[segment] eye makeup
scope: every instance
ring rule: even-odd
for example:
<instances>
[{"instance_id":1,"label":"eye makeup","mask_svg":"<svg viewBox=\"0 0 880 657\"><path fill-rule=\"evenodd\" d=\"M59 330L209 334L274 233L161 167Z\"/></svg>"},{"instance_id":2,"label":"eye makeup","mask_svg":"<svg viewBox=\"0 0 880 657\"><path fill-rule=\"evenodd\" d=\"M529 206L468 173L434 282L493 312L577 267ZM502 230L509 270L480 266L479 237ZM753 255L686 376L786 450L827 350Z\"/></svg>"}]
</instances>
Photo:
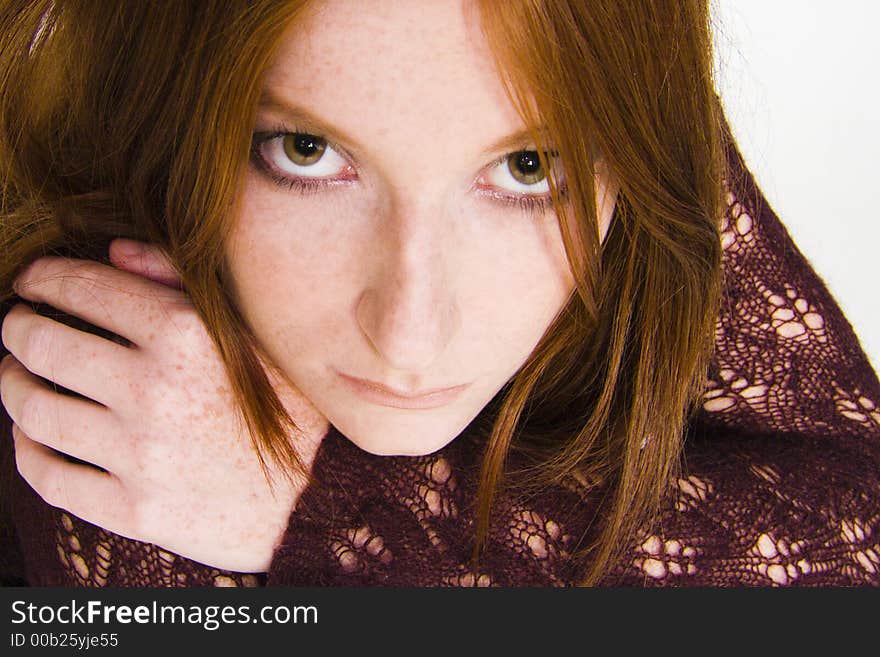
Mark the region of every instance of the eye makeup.
<instances>
[{"instance_id":1,"label":"eye makeup","mask_svg":"<svg viewBox=\"0 0 880 657\"><path fill-rule=\"evenodd\" d=\"M264 146L272 141L296 135L306 135L321 138L306 130L277 125L271 130L254 132L251 145L251 162L258 172L283 189L307 196L332 187L351 184L356 178L357 169L351 163L349 154L341 147L328 141L327 145L349 161L348 172L342 177L320 177L298 176L283 173L270 163L264 153ZM532 216L541 217L554 208L550 193L534 194L510 192L502 192L493 186L484 184L474 184L474 191L506 207L515 208ZM488 165L485 170L490 170L525 152L537 152L533 149L521 149L501 156ZM565 199L567 192L564 181L560 184L557 178L560 196ZM557 152L548 149L545 153L548 159L557 157Z\"/></svg>"}]
</instances>

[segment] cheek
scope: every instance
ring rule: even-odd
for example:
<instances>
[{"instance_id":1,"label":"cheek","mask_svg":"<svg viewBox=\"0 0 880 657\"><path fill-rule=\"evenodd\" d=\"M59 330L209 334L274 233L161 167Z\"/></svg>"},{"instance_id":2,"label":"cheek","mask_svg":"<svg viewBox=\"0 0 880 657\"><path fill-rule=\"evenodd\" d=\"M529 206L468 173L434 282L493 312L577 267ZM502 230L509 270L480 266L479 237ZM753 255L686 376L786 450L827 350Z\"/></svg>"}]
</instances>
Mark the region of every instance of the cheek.
<instances>
[{"instance_id":1,"label":"cheek","mask_svg":"<svg viewBox=\"0 0 880 657\"><path fill-rule=\"evenodd\" d=\"M463 274L461 302L465 319L464 331L470 333L471 344L463 347L474 362L494 362L510 374L521 366L569 298L574 286L559 229L554 215L538 220L521 218L522 225L511 224L509 218L503 228L479 237L472 262L461 266Z\"/></svg>"},{"instance_id":2,"label":"cheek","mask_svg":"<svg viewBox=\"0 0 880 657\"><path fill-rule=\"evenodd\" d=\"M541 322L549 315L555 315L574 287L559 228L554 215L549 215L539 220L523 219L526 225L509 234L497 236L488 242L494 247L483 250L482 255L486 268L486 281L492 281L493 290L486 290L486 296L505 300L505 305L510 309L516 308L524 321Z\"/></svg>"},{"instance_id":3,"label":"cheek","mask_svg":"<svg viewBox=\"0 0 880 657\"><path fill-rule=\"evenodd\" d=\"M276 192L267 193L262 183L249 179L242 197L239 214L227 243L227 258L233 284L233 294L239 308L255 333L272 354L272 340L284 338L288 349L302 342L302 336L324 335L320 327L328 328L329 317L337 322L347 316L351 295L349 283L354 277L359 263L350 255L356 252L357 234L343 225L339 218L345 212L335 211L332 205L318 196L288 200ZM297 342L290 340L291 334L298 336Z\"/></svg>"},{"instance_id":4,"label":"cheek","mask_svg":"<svg viewBox=\"0 0 880 657\"><path fill-rule=\"evenodd\" d=\"M365 207L320 193L306 198L264 189L261 181L248 180L227 250L238 307L262 344L277 363L292 373L315 361L337 358L351 362L373 363L368 340L362 336L356 317L356 304L368 285L381 285L382 275L391 265L383 259L390 252ZM443 219L449 229L437 232L431 248L442 252L442 258L425 258L443 268L444 288L437 300L454 308L459 320L445 355L448 360L438 366L444 369L477 368L510 374L522 364L566 301L573 287L557 222L552 214L537 220L513 212L474 204L453 219Z\"/></svg>"}]
</instances>

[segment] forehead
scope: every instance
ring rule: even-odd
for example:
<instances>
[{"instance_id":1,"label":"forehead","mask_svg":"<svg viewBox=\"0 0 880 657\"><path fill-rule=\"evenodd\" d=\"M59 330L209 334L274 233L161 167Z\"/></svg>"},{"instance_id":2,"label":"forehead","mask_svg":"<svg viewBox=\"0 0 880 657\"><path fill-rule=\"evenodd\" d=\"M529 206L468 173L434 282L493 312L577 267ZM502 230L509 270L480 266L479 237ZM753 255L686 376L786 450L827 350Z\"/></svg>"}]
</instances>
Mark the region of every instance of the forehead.
<instances>
[{"instance_id":1,"label":"forehead","mask_svg":"<svg viewBox=\"0 0 880 657\"><path fill-rule=\"evenodd\" d=\"M304 108L359 140L382 140L388 149L403 144L428 130L435 138L469 137L474 152L498 138L524 126L505 93L480 26L478 8L472 0L358 1L327 0L317 2L288 28L264 83L273 96Z\"/></svg>"}]
</instances>

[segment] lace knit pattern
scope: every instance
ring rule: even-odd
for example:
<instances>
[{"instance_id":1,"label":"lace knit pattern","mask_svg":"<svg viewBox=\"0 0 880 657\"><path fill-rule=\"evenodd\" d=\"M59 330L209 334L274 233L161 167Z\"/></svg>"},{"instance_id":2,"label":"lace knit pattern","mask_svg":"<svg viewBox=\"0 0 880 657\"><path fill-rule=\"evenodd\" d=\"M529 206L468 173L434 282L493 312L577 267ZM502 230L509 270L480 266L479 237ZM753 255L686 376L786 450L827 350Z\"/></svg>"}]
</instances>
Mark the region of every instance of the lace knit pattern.
<instances>
[{"instance_id":1,"label":"lace knit pattern","mask_svg":"<svg viewBox=\"0 0 880 657\"><path fill-rule=\"evenodd\" d=\"M620 565L603 581L607 585L793 586L880 585L880 384L843 313L758 191L734 147L730 147L732 174L723 225L725 292L723 309L716 325L716 353L708 375L702 407L692 420L686 450L686 476L672 483L659 522L635 538ZM588 540L594 499L576 482L553 489L526 504L502 498L493 518L486 558L476 572L469 567L480 441L470 429L434 455L418 457L379 457L363 452L331 427L312 468L320 485L305 490L267 574L239 574L210 568L152 546L117 536L46 505L18 477L10 497L30 585L121 586L391 585L396 586L562 586L576 584L582 571L569 557L582 541Z\"/></svg>"}]
</instances>

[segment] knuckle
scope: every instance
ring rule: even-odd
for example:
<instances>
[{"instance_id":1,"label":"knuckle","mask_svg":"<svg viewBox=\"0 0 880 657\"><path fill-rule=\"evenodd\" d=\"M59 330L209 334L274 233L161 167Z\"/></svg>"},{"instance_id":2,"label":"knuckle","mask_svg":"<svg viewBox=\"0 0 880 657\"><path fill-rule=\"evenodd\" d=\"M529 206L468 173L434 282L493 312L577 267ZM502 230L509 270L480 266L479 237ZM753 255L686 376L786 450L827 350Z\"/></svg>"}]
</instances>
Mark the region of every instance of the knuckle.
<instances>
[{"instance_id":1,"label":"knuckle","mask_svg":"<svg viewBox=\"0 0 880 657\"><path fill-rule=\"evenodd\" d=\"M165 308L168 315L175 325L180 331L188 333L197 328L198 324L198 318L193 308L188 305L182 304L167 304Z\"/></svg>"},{"instance_id":2,"label":"knuckle","mask_svg":"<svg viewBox=\"0 0 880 657\"><path fill-rule=\"evenodd\" d=\"M21 275L20 277L24 282L24 289L39 287L64 275L70 271L72 264L71 259L54 256L43 256L31 263Z\"/></svg>"},{"instance_id":3,"label":"knuckle","mask_svg":"<svg viewBox=\"0 0 880 657\"><path fill-rule=\"evenodd\" d=\"M184 307L174 307L170 312L172 320L172 334L177 336L182 343L188 346L195 347L203 344L206 340L206 330L199 316L192 308Z\"/></svg>"},{"instance_id":4,"label":"knuckle","mask_svg":"<svg viewBox=\"0 0 880 657\"><path fill-rule=\"evenodd\" d=\"M95 294L101 282L99 277L92 267L85 265L76 265L67 267L56 279L58 294L62 301L71 307L76 307L83 303L93 302Z\"/></svg>"},{"instance_id":5,"label":"knuckle","mask_svg":"<svg viewBox=\"0 0 880 657\"><path fill-rule=\"evenodd\" d=\"M176 333L179 327L183 327L187 321L187 309L175 303L169 303L158 297L152 297L144 306L146 319L155 334L155 341L161 341Z\"/></svg>"},{"instance_id":6,"label":"knuckle","mask_svg":"<svg viewBox=\"0 0 880 657\"><path fill-rule=\"evenodd\" d=\"M33 438L37 438L42 436L42 420L45 416L41 397L32 392L25 395L22 399L17 413L18 417L17 423L25 433Z\"/></svg>"},{"instance_id":7,"label":"knuckle","mask_svg":"<svg viewBox=\"0 0 880 657\"><path fill-rule=\"evenodd\" d=\"M30 370L36 372L44 372L50 358L51 348L54 338L53 326L45 320L34 316L27 324L21 350L21 361L29 366Z\"/></svg>"},{"instance_id":8,"label":"knuckle","mask_svg":"<svg viewBox=\"0 0 880 657\"><path fill-rule=\"evenodd\" d=\"M17 289L22 293L26 292L29 299L49 303L60 301L77 300L94 285L99 274L100 263L54 256L48 256L36 260L16 281Z\"/></svg>"}]
</instances>

